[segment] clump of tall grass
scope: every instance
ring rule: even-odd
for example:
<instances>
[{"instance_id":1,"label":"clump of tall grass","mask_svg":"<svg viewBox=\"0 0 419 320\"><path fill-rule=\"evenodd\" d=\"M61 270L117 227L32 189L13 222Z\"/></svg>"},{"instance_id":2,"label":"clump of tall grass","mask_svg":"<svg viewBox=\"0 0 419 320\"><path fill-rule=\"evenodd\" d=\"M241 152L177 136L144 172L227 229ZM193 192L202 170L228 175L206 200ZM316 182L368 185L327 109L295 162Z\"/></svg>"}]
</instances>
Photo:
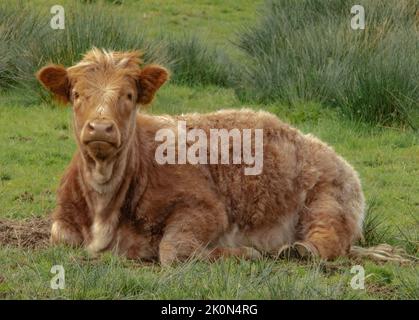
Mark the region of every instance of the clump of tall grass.
<instances>
[{"instance_id":1,"label":"clump of tall grass","mask_svg":"<svg viewBox=\"0 0 419 320\"><path fill-rule=\"evenodd\" d=\"M75 5L66 9L66 26L64 30L52 30L51 39L47 42L42 42L37 48L38 53L31 56L36 59L32 63L38 68L49 61L62 64L68 66L72 65L81 59L82 55L93 47L103 48L109 50L132 50L139 49L144 52L143 58L146 63L150 62L165 63L165 58L160 47L156 44L146 41L144 34L137 25L132 24L124 18L124 14L117 8L111 8L105 4L93 4ZM33 77L30 78L34 81Z\"/></svg>"},{"instance_id":2,"label":"clump of tall grass","mask_svg":"<svg viewBox=\"0 0 419 320\"><path fill-rule=\"evenodd\" d=\"M377 208L378 203L376 198L372 198L368 201L365 214L365 218L363 226L363 238L359 244L365 247L375 246L384 243L392 241L394 237L393 230L389 226L385 224L385 220L383 216L378 213Z\"/></svg>"},{"instance_id":3,"label":"clump of tall grass","mask_svg":"<svg viewBox=\"0 0 419 320\"><path fill-rule=\"evenodd\" d=\"M83 54L94 46L110 50L130 50L139 49L144 52L144 61L149 62L165 63L164 52L157 43L147 42L143 33L135 26L126 21L122 12L118 12L119 8L110 7L105 4L74 4L65 6L65 28L54 30L49 26L51 15L43 14L39 10L28 5L23 5L23 10L20 3L13 3L8 6L4 5L0 6L1 27L0 32L0 63L0 87L16 86L25 92L24 96L25 102L32 103L47 97L45 93L37 83L34 74L40 67L50 62L61 64L68 66L79 60Z\"/></svg>"},{"instance_id":4,"label":"clump of tall grass","mask_svg":"<svg viewBox=\"0 0 419 320\"><path fill-rule=\"evenodd\" d=\"M403 257L411 261L419 261L418 252L419 254L419 234L415 228L412 229L408 228L402 228L398 226L391 226L386 223L385 218L377 211L378 205L377 199L374 197L368 201L363 226L363 238L357 243L363 247L370 247L380 245L386 243L393 245L395 251L400 249L403 251L399 251ZM412 221L415 225L419 225L419 219L412 215Z\"/></svg>"},{"instance_id":5,"label":"clump of tall grass","mask_svg":"<svg viewBox=\"0 0 419 320\"><path fill-rule=\"evenodd\" d=\"M44 65L51 62L69 66L80 60L83 54L94 46L111 50L130 50L139 49L144 52L144 61L158 63L168 66L172 73L174 82L187 85L218 85L225 86L229 81L231 66L227 56L217 48L213 48L201 41L196 36L189 34L182 37L163 36L158 39L146 39L145 35L138 25L126 20L123 9L102 2L94 3L77 3L65 6L65 29L52 29L49 24L52 16L45 10L41 12L36 8L17 2L7 5L0 5L0 17L2 21L0 31L0 88L16 87L24 102L28 104L36 103L40 100L49 100L49 95L40 87L34 76L35 72Z\"/></svg>"},{"instance_id":6,"label":"clump of tall grass","mask_svg":"<svg viewBox=\"0 0 419 320\"><path fill-rule=\"evenodd\" d=\"M52 30L50 40L42 43L38 47L41 53L45 55L44 60L46 58L53 59L61 64L71 65L80 59L82 54L91 49L93 46L110 50L132 50L139 49L143 50L145 54L144 58L147 62L151 60L155 61L162 58L159 48L146 41L143 31L136 25L130 23L126 20L122 11L118 8L112 7L100 3L94 4L74 5L66 8L66 25L64 30Z\"/></svg>"},{"instance_id":7,"label":"clump of tall grass","mask_svg":"<svg viewBox=\"0 0 419 320\"><path fill-rule=\"evenodd\" d=\"M227 86L231 78L232 66L230 59L225 53L218 48L212 47L200 40L196 35L189 34L185 34L181 37L167 36L161 40L166 44L167 55L170 60L170 66L173 73L173 81L177 83L191 86L200 85L212 85Z\"/></svg>"},{"instance_id":8,"label":"clump of tall grass","mask_svg":"<svg viewBox=\"0 0 419 320\"><path fill-rule=\"evenodd\" d=\"M389 124L397 122L414 126L412 112L419 107L419 90L418 86L419 64L418 31L415 20L415 14L418 8L414 0L391 0L383 2L371 0L358 1L365 8L366 22L366 30L352 30L350 24L352 16L350 12L353 2L349 0L332 0L328 1L316 0L295 1L289 0L267 0L260 14L260 22L256 25L243 27L239 33L236 44L245 56L240 67L241 72L235 85L238 96L243 100L250 100L264 103L274 101L290 103L301 100L313 100L337 107L350 117L376 123Z\"/></svg>"},{"instance_id":9,"label":"clump of tall grass","mask_svg":"<svg viewBox=\"0 0 419 320\"><path fill-rule=\"evenodd\" d=\"M0 88L9 88L13 86L17 83L18 79L17 75L27 69L29 63L25 58L25 53L29 52L33 49L33 45L36 43L35 39L44 39L47 30L42 22L43 18L39 12L34 12L28 7L20 7L17 3L13 4L9 4L2 3L0 6Z\"/></svg>"}]
</instances>

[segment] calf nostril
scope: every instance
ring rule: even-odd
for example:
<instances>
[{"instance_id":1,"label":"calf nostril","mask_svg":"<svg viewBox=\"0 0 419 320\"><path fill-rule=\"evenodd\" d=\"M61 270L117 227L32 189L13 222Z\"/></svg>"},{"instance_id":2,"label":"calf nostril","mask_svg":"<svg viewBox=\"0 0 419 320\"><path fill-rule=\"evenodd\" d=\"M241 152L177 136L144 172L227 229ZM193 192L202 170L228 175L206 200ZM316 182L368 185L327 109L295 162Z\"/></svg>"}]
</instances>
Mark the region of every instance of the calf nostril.
<instances>
[{"instance_id":1,"label":"calf nostril","mask_svg":"<svg viewBox=\"0 0 419 320\"><path fill-rule=\"evenodd\" d=\"M113 130L113 124L108 124L106 127L105 131L108 133L111 133Z\"/></svg>"},{"instance_id":2,"label":"calf nostril","mask_svg":"<svg viewBox=\"0 0 419 320\"><path fill-rule=\"evenodd\" d=\"M95 130L95 126L94 123L89 122L87 126L88 130L91 131L91 132Z\"/></svg>"}]
</instances>

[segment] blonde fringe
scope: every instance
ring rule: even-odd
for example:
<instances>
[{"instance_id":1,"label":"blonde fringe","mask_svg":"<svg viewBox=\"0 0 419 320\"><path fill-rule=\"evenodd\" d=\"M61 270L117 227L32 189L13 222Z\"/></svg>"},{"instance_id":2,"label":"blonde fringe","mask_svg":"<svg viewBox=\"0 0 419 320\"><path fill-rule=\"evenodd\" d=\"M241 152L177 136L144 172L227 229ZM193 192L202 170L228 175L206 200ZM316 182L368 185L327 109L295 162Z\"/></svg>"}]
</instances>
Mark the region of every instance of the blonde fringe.
<instances>
[{"instance_id":1,"label":"blonde fringe","mask_svg":"<svg viewBox=\"0 0 419 320\"><path fill-rule=\"evenodd\" d=\"M404 264L411 263L415 263L419 262L419 260L417 257L407 254L405 250L399 247L395 247L387 244L381 244L371 247L365 248L357 246L352 246L349 253L349 257L354 258L364 258L373 260L379 262L398 262Z\"/></svg>"}]
</instances>

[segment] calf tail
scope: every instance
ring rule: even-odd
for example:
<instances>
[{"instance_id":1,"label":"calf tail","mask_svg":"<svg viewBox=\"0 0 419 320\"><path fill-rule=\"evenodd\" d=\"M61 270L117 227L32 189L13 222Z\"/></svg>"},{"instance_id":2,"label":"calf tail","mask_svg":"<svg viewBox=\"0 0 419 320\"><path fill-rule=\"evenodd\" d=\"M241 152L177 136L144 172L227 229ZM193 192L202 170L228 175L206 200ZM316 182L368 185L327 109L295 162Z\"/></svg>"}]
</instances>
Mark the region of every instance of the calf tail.
<instances>
[{"instance_id":1,"label":"calf tail","mask_svg":"<svg viewBox=\"0 0 419 320\"><path fill-rule=\"evenodd\" d=\"M417 263L419 260L417 257L407 254L405 250L399 247L391 246L387 244L379 244L379 245L366 248L361 247L357 246L353 246L350 248L349 255L352 258L364 258L372 260L379 262L396 262L404 264L409 263Z\"/></svg>"}]
</instances>

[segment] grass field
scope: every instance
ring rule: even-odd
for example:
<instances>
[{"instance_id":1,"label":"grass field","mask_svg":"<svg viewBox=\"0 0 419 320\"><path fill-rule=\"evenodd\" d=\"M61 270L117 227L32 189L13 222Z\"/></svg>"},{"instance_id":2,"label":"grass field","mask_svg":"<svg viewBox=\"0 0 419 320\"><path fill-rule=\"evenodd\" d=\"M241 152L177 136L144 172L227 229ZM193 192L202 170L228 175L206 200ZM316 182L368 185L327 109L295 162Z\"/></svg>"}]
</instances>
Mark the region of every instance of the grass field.
<instances>
[{"instance_id":1,"label":"grass field","mask_svg":"<svg viewBox=\"0 0 419 320\"><path fill-rule=\"evenodd\" d=\"M62 298L171 299L359 299L419 299L419 268L417 264L400 265L393 263L375 263L371 261L354 261L344 257L333 262L296 262L265 260L255 262L224 260L211 264L194 261L171 267L162 268L157 265L141 264L106 254L98 259L90 259L84 251L62 247L31 250L11 245L0 245L0 298ZM287 105L276 102L247 104L238 98L233 88L210 85L190 86L172 83L162 88L148 112L156 113L206 112L226 108L249 108L269 110L307 133L313 133L331 145L359 171L369 207L369 216L363 245L373 245L383 242L402 247L410 254L417 257L419 252L419 133L407 127L375 125L348 119L335 108L328 107L317 102L303 101ZM19 103L22 91L9 90L0 92L0 219L19 220L32 217L46 217L55 206L55 192L61 175L76 148L71 130L71 108L46 104L24 106ZM145 27L148 38L168 30L176 36L181 36L185 30L194 30L199 38L221 46L234 57L239 54L230 42L235 39L235 32L244 21L255 20L254 9L262 3L254 1L126 1L116 10L123 10ZM51 267L56 264L63 265L66 272L66 288L62 290L50 289ZM351 267L360 263L366 271L365 290L351 289ZM48 14L49 6L55 1L35 0Z\"/></svg>"}]
</instances>

